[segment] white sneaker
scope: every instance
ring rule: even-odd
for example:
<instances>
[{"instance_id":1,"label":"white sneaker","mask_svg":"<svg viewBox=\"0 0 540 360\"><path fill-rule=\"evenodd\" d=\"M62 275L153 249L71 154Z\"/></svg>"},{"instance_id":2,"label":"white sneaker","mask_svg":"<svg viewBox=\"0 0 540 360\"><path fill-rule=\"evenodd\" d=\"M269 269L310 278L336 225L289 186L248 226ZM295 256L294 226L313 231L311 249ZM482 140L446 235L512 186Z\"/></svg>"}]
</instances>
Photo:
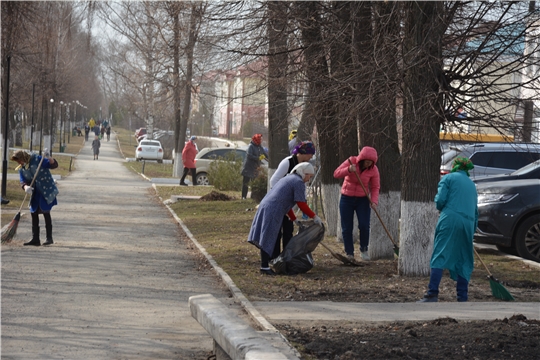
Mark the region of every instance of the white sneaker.
<instances>
[{"instance_id":1,"label":"white sneaker","mask_svg":"<svg viewBox=\"0 0 540 360\"><path fill-rule=\"evenodd\" d=\"M365 252L361 252L361 256L362 260L366 261L370 261L370 256L369 256L367 251Z\"/></svg>"}]
</instances>

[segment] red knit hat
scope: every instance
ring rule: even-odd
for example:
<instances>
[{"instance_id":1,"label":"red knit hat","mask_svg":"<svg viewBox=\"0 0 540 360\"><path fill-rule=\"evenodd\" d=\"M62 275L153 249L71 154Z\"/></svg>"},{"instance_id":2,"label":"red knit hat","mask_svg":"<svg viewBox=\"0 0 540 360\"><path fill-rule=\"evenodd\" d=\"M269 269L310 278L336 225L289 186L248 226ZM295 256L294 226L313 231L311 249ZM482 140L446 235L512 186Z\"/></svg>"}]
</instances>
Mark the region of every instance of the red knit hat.
<instances>
[{"instance_id":1,"label":"red knit hat","mask_svg":"<svg viewBox=\"0 0 540 360\"><path fill-rule=\"evenodd\" d=\"M262 134L255 134L254 136L253 134L252 140L254 144L259 145L261 144L262 140Z\"/></svg>"}]
</instances>

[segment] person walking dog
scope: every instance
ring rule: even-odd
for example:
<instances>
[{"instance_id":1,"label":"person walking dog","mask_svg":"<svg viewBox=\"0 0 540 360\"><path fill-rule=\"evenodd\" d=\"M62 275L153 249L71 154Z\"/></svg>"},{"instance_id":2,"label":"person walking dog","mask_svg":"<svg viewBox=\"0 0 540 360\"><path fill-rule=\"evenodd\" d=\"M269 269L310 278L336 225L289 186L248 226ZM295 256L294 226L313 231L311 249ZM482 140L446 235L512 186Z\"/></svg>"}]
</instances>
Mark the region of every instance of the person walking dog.
<instances>
[{"instance_id":1,"label":"person walking dog","mask_svg":"<svg viewBox=\"0 0 540 360\"><path fill-rule=\"evenodd\" d=\"M16 168L19 172L21 186L27 194L31 195L30 206L30 210L32 221L32 239L24 244L26 246L41 246L40 235L39 214L43 215L45 221L46 233L46 240L42 245L49 245L53 244L51 210L57 203L58 190L51 175L50 170L58 167L58 163L54 158L50 157L47 149L45 149L43 161L41 163L42 157L36 154L31 154L23 150L16 150L10 159L17 162L20 165ZM38 174L32 188L30 185L36 173Z\"/></svg>"}]
</instances>

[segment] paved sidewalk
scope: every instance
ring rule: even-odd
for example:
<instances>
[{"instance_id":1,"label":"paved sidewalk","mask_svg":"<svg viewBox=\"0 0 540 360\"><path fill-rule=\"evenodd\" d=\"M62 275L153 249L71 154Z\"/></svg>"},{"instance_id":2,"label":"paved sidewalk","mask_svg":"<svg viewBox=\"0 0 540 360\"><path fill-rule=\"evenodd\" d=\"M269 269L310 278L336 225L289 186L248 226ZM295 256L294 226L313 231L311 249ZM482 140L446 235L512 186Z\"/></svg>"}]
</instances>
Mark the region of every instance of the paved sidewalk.
<instances>
[{"instance_id":1,"label":"paved sidewalk","mask_svg":"<svg viewBox=\"0 0 540 360\"><path fill-rule=\"evenodd\" d=\"M442 317L451 317L457 320L490 320L508 318L519 313L530 319L540 319L540 303L505 302L430 303L426 304L408 303L340 303L323 301L321 302L254 302L253 304L258 311L263 314L268 321L276 323L287 321L308 321L312 320L323 321L341 320L358 321L427 321Z\"/></svg>"},{"instance_id":2,"label":"paved sidewalk","mask_svg":"<svg viewBox=\"0 0 540 360\"><path fill-rule=\"evenodd\" d=\"M233 303L229 292L214 272L198 268L200 264L195 258L201 255L184 236L177 223L155 196L150 183L126 169L116 147L113 134L110 142L103 141L98 161L93 161L90 142L86 143L75 164L75 171L69 176L59 181L58 205L52 210L54 246L25 247L21 244L31 237L31 223L28 211L22 217L13 243L2 246L2 272L1 359L205 359L213 349L213 339L191 316L187 300L193 295L211 294L227 305L231 312L242 314L241 307ZM42 242L45 237L44 220L40 215Z\"/></svg>"}]
</instances>

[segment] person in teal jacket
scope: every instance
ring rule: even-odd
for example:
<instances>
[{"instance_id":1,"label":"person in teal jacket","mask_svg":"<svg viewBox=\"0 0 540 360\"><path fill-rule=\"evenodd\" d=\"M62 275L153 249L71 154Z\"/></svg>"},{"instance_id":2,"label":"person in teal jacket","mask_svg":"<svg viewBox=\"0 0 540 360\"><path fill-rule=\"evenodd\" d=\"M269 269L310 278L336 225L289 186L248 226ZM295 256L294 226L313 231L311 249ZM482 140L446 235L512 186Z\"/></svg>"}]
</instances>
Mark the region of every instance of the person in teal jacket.
<instances>
[{"instance_id":1,"label":"person in teal jacket","mask_svg":"<svg viewBox=\"0 0 540 360\"><path fill-rule=\"evenodd\" d=\"M451 172L440 180L438 187L438 192L435 198L436 208L441 212L435 231L434 246L431 261L431 274L427 292L419 302L438 302L439 286L444 269L448 269L453 280L457 281L457 302L464 302L468 300L468 285L474 266L473 237L478 221L477 193L475 184L469 178L469 172L474 166L468 158L459 157L454 160Z\"/></svg>"}]
</instances>

